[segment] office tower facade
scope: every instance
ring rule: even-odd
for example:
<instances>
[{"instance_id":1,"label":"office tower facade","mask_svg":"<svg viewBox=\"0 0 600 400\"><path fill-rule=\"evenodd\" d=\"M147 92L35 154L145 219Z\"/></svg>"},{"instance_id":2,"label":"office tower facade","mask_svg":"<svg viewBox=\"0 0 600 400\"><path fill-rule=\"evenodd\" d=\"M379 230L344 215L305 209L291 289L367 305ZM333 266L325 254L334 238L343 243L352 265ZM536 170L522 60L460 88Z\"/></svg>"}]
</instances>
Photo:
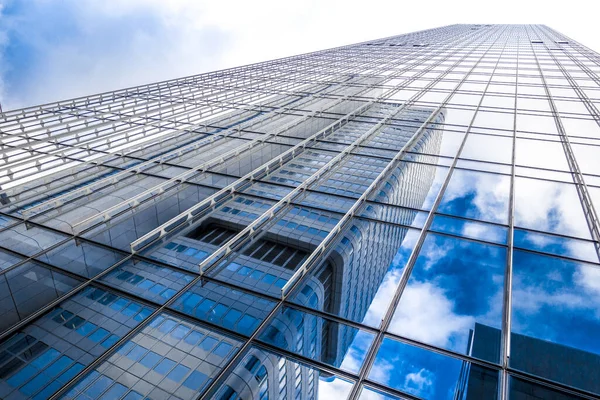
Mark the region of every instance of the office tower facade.
<instances>
[{"instance_id":1,"label":"office tower facade","mask_svg":"<svg viewBox=\"0 0 600 400\"><path fill-rule=\"evenodd\" d=\"M543 25L454 25L199 75L7 112L0 115L0 399L158 399L414 399L564 399L597 398L600 345L600 229L596 210L600 205L600 87L600 56L571 39Z\"/></svg>"}]
</instances>

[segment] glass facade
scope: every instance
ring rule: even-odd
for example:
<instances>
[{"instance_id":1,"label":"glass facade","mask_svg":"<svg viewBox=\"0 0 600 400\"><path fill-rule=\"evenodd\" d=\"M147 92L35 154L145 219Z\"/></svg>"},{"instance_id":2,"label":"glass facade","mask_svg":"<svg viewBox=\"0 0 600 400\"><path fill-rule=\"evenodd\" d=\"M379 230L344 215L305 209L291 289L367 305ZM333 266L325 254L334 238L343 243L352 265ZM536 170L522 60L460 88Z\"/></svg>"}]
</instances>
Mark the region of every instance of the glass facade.
<instances>
[{"instance_id":1,"label":"glass facade","mask_svg":"<svg viewBox=\"0 0 600 400\"><path fill-rule=\"evenodd\" d=\"M600 220L600 55L544 25L454 25L250 65L7 112L0 115L0 398L5 399L403 399L591 399L600 397Z\"/></svg>"}]
</instances>

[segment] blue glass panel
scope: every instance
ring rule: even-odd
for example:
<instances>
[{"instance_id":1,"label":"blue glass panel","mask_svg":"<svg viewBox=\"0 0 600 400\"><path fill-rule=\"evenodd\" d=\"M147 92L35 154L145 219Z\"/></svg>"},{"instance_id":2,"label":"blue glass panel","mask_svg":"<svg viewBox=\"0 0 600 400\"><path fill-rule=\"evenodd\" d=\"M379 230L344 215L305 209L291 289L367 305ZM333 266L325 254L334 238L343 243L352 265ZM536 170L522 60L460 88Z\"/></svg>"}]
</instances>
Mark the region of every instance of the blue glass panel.
<instances>
[{"instance_id":1,"label":"blue glass panel","mask_svg":"<svg viewBox=\"0 0 600 400\"><path fill-rule=\"evenodd\" d=\"M385 337L378 351L373 365L369 374L369 378L376 382L421 398L434 399L476 398L485 399L496 399L498 390L498 372L459 360L396 341ZM456 392L459 396L455 397Z\"/></svg>"},{"instance_id":2,"label":"blue glass panel","mask_svg":"<svg viewBox=\"0 0 600 400\"><path fill-rule=\"evenodd\" d=\"M453 173L438 209L438 212L463 217L504 224L508 224L508 211L510 180L510 176L473 171L456 169Z\"/></svg>"},{"instance_id":3,"label":"blue glass panel","mask_svg":"<svg viewBox=\"0 0 600 400\"><path fill-rule=\"evenodd\" d=\"M195 285L176 300L171 307L177 310L224 327L245 335L250 336L260 321L264 319L274 306L273 302L240 290L233 291L228 287L212 282L206 282Z\"/></svg>"},{"instance_id":4,"label":"blue glass panel","mask_svg":"<svg viewBox=\"0 0 600 400\"><path fill-rule=\"evenodd\" d=\"M403 293L389 328L390 332L429 344L449 349L493 362L499 362L501 337L499 330L502 324L502 309L504 285L504 272L506 268L506 248L434 234L429 234L424 242L407 285ZM473 332L477 330L479 324L496 329L498 334L481 337L479 341L480 346L474 349L471 345Z\"/></svg>"},{"instance_id":5,"label":"blue glass panel","mask_svg":"<svg viewBox=\"0 0 600 400\"><path fill-rule=\"evenodd\" d=\"M514 246L522 248L550 254L578 259L584 261L588 261L598 263L598 254L592 241L588 241L554 235L545 233L535 232L519 229L515 229L514 234Z\"/></svg>"},{"instance_id":6,"label":"blue glass panel","mask_svg":"<svg viewBox=\"0 0 600 400\"><path fill-rule=\"evenodd\" d=\"M60 388L86 365L101 355L107 349L98 343L110 336L114 337L112 344L136 326L138 314L128 315L124 312L129 304L134 304L139 308L143 308L140 304L101 289L89 286L62 303L57 307L39 318L19 332L0 343L0 353L6 360L6 364L0 366L0 377L13 387L7 392L0 387L2 397L16 396L17 389L21 394L37 398L47 398ZM121 299L126 305L115 311L112 305ZM101 381L93 388L89 388L92 392L100 390Z\"/></svg>"},{"instance_id":7,"label":"blue glass panel","mask_svg":"<svg viewBox=\"0 0 600 400\"><path fill-rule=\"evenodd\" d=\"M231 338L168 314L164 313L152 320L91 373L81 379L66 395L71 398L86 399L89 389L103 382L103 377L108 376L116 377L116 382L109 390L119 385L119 393L124 394L122 387L135 390L135 394L129 394L127 398L136 399L144 397L151 398L165 398L196 399L207 385L227 363L239 348L241 343ZM211 349L229 349L225 356L211 353ZM202 344L208 340L210 344L207 351Z\"/></svg>"},{"instance_id":8,"label":"blue glass panel","mask_svg":"<svg viewBox=\"0 0 600 400\"><path fill-rule=\"evenodd\" d=\"M600 307L600 269L598 265L566 260L561 258L515 250L513 265L511 357L510 364L513 368L595 393L600 394L600 384L597 378L597 372L600 365L600 343L597 339L600 335L600 315L597 311Z\"/></svg>"},{"instance_id":9,"label":"blue glass panel","mask_svg":"<svg viewBox=\"0 0 600 400\"><path fill-rule=\"evenodd\" d=\"M589 240L591 237L575 185L564 183L517 177L515 181L515 226L522 228L577 237Z\"/></svg>"}]
</instances>

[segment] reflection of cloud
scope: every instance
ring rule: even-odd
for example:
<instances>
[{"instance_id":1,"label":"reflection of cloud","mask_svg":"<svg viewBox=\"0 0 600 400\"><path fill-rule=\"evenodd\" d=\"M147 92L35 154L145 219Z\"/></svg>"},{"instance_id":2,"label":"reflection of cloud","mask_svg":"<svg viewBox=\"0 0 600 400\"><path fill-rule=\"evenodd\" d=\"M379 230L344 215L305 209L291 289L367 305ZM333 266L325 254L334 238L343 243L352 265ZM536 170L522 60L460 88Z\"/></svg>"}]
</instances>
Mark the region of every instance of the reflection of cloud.
<instances>
[{"instance_id":1,"label":"reflection of cloud","mask_svg":"<svg viewBox=\"0 0 600 400\"><path fill-rule=\"evenodd\" d=\"M331 381L327 380L319 379L318 384L318 399L330 399L341 400L346 399L349 395L353 385L349 382L338 378L336 378Z\"/></svg>"},{"instance_id":2,"label":"reflection of cloud","mask_svg":"<svg viewBox=\"0 0 600 400\"><path fill-rule=\"evenodd\" d=\"M466 348L466 343L452 343L460 338L465 338L465 333L474 326L475 318L471 316L460 316L453 312L454 306L453 302L447 298L442 290L429 282L413 282L405 288L397 311L390 326L390 331L398 334L417 339L424 342L443 347L460 348Z\"/></svg>"},{"instance_id":3,"label":"reflection of cloud","mask_svg":"<svg viewBox=\"0 0 600 400\"><path fill-rule=\"evenodd\" d=\"M507 223L508 201L508 197L510 185L510 179L505 176L479 172L475 172L463 170L456 170L453 174L445 193L442 204L440 206L440 211L449 213L455 215L459 215L488 221L504 223Z\"/></svg>"},{"instance_id":4,"label":"reflection of cloud","mask_svg":"<svg viewBox=\"0 0 600 400\"><path fill-rule=\"evenodd\" d=\"M584 292L580 294L586 296L587 304L595 311L596 318L600 318L600 309L595 305L600 304L600 267L584 266L579 266L573 275L574 281L582 287Z\"/></svg>"},{"instance_id":5,"label":"reflection of cloud","mask_svg":"<svg viewBox=\"0 0 600 400\"><path fill-rule=\"evenodd\" d=\"M407 389L411 389L420 393L429 392L434 383L435 375L430 371L424 368L423 368L416 373L411 373L407 374L405 378L404 385Z\"/></svg>"},{"instance_id":6,"label":"reflection of cloud","mask_svg":"<svg viewBox=\"0 0 600 400\"><path fill-rule=\"evenodd\" d=\"M369 378L374 381L379 382L390 382L391 375L393 370L399 365L400 358L390 353L378 356L369 373Z\"/></svg>"},{"instance_id":7,"label":"reflection of cloud","mask_svg":"<svg viewBox=\"0 0 600 400\"><path fill-rule=\"evenodd\" d=\"M501 243L505 243L506 239L506 231L502 229L497 229L497 227L489 224L472 222L464 222L463 224L462 235L468 238L481 238L491 242Z\"/></svg>"},{"instance_id":8,"label":"reflection of cloud","mask_svg":"<svg viewBox=\"0 0 600 400\"><path fill-rule=\"evenodd\" d=\"M576 189L573 185L522 178L517 178L515 182L515 225L523 227L569 235L589 237L589 233Z\"/></svg>"},{"instance_id":9,"label":"reflection of cloud","mask_svg":"<svg viewBox=\"0 0 600 400\"><path fill-rule=\"evenodd\" d=\"M379 326L393 296L401 278L402 270L393 270L386 275L375 296L363 320L363 323L373 326Z\"/></svg>"}]
</instances>

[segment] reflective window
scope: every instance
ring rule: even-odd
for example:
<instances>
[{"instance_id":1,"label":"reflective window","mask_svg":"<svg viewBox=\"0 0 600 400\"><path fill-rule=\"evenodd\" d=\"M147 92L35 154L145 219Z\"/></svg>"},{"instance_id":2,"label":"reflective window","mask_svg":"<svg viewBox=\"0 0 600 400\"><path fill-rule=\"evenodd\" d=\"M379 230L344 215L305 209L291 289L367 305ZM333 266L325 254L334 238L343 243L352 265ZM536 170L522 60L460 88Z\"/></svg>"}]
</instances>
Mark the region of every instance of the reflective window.
<instances>
[{"instance_id":1,"label":"reflective window","mask_svg":"<svg viewBox=\"0 0 600 400\"><path fill-rule=\"evenodd\" d=\"M157 303L162 304L171 298L188 283L194 279L192 275L169 268L146 262L138 261L127 261L112 270L101 278L101 281L109 285L114 286L129 293L133 293L146 299Z\"/></svg>"},{"instance_id":2,"label":"reflective window","mask_svg":"<svg viewBox=\"0 0 600 400\"><path fill-rule=\"evenodd\" d=\"M0 369L0 395L3 398L21 397L48 398L92 361L103 353L148 316L153 310L149 307L107 291L90 286L53 309L42 317L10 337L0 344L0 358L2 362Z\"/></svg>"},{"instance_id":3,"label":"reflective window","mask_svg":"<svg viewBox=\"0 0 600 400\"><path fill-rule=\"evenodd\" d=\"M515 226L530 229L585 238L590 238L589 230L575 186L569 184L516 177L515 182Z\"/></svg>"},{"instance_id":4,"label":"reflective window","mask_svg":"<svg viewBox=\"0 0 600 400\"><path fill-rule=\"evenodd\" d=\"M597 367L600 362L600 345L597 338L600 333L600 317L597 311L600 304L600 291L598 286L600 271L599 265L571 261L555 257L515 250L513 265L511 356L510 365L515 368L536 375L595 393L600 393L600 387L596 378Z\"/></svg>"},{"instance_id":5,"label":"reflective window","mask_svg":"<svg viewBox=\"0 0 600 400\"><path fill-rule=\"evenodd\" d=\"M429 234L424 243L390 325L390 332L433 345L449 349L493 362L499 362L501 336L499 330L502 324L502 312L504 272L506 267L506 252L504 248L470 241ZM490 330L497 332L477 334L479 332L486 332ZM478 346L472 346L475 340Z\"/></svg>"},{"instance_id":6,"label":"reflective window","mask_svg":"<svg viewBox=\"0 0 600 400\"><path fill-rule=\"evenodd\" d=\"M138 333L125 343L103 363L84 377L67 393L67 397L80 399L97 398L115 398L108 396L112 389L122 394L132 393L133 398L166 398L195 399L235 354L240 345L238 341L203 327L168 314L164 313L155 318Z\"/></svg>"},{"instance_id":7,"label":"reflective window","mask_svg":"<svg viewBox=\"0 0 600 400\"><path fill-rule=\"evenodd\" d=\"M197 284L177 298L171 307L202 320L218 325L244 335L250 336L273 308L276 303L240 290L236 290L211 282Z\"/></svg>"},{"instance_id":8,"label":"reflective window","mask_svg":"<svg viewBox=\"0 0 600 400\"><path fill-rule=\"evenodd\" d=\"M508 220L508 211L510 180L509 176L457 169L453 173L437 211L447 214L486 221L506 224Z\"/></svg>"},{"instance_id":9,"label":"reflective window","mask_svg":"<svg viewBox=\"0 0 600 400\"><path fill-rule=\"evenodd\" d=\"M302 399L308 398L321 399L347 399L353 387L353 382L347 380L330 373L322 371L314 367L302 364L269 351L252 346L245 357L235 367L232 373L228 375L224 383L216 392L215 398L220 400L239 399ZM255 368L248 369L249 361Z\"/></svg>"},{"instance_id":10,"label":"reflective window","mask_svg":"<svg viewBox=\"0 0 600 400\"><path fill-rule=\"evenodd\" d=\"M49 303L78 286L81 282L33 262L27 262L0 275L0 331L3 331L21 320L36 312Z\"/></svg>"},{"instance_id":11,"label":"reflective window","mask_svg":"<svg viewBox=\"0 0 600 400\"><path fill-rule=\"evenodd\" d=\"M483 367L396 341L386 337L380 346L373 365L369 373L369 378L374 381L421 398L435 399L474 398L497 399L498 373Z\"/></svg>"},{"instance_id":12,"label":"reflective window","mask_svg":"<svg viewBox=\"0 0 600 400\"><path fill-rule=\"evenodd\" d=\"M69 242L43 254L36 258L40 260L83 277L91 278L113 265L125 257L124 254L85 242L76 243L74 239Z\"/></svg>"},{"instance_id":13,"label":"reflective window","mask_svg":"<svg viewBox=\"0 0 600 400\"><path fill-rule=\"evenodd\" d=\"M259 339L267 343L298 354L353 372L357 373L363 361L369 347L374 338L372 333L360 330L351 326L330 320L289 307L285 306L278 313L269 325L260 334Z\"/></svg>"}]
</instances>

